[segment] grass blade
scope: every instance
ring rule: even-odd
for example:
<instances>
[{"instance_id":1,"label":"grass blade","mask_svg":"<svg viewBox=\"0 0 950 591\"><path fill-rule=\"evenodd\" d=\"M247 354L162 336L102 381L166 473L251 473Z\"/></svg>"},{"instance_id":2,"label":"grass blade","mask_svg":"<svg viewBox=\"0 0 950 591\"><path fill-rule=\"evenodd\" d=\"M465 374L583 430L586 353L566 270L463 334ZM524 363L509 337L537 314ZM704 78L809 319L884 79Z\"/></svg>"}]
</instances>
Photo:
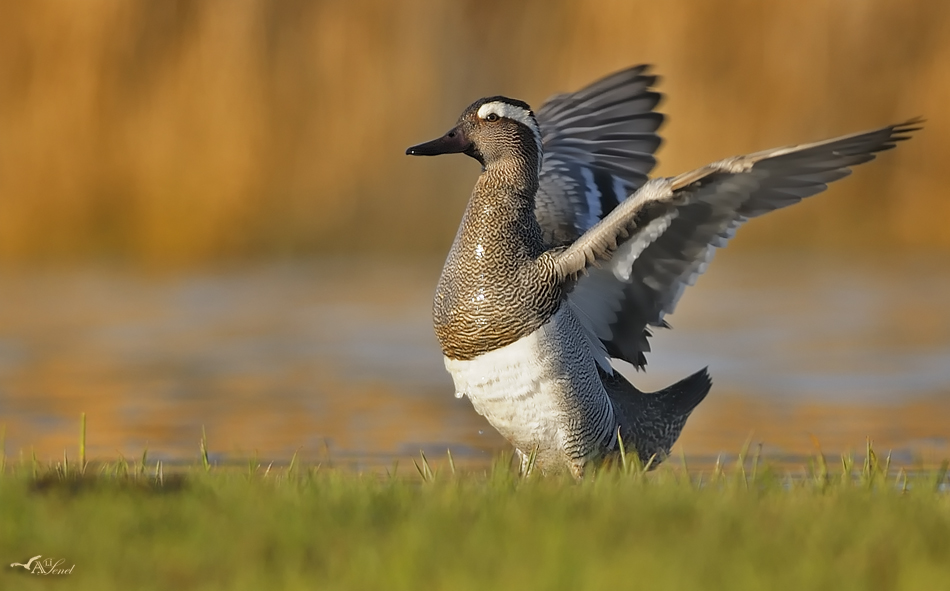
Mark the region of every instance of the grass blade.
<instances>
[{"instance_id":1,"label":"grass blade","mask_svg":"<svg viewBox=\"0 0 950 591\"><path fill-rule=\"evenodd\" d=\"M940 491L948 474L948 470L950 470L950 461L944 459L934 475L933 490L936 492Z\"/></svg>"},{"instance_id":2,"label":"grass blade","mask_svg":"<svg viewBox=\"0 0 950 591\"><path fill-rule=\"evenodd\" d=\"M211 466L209 459L208 453L207 438L204 424L202 426L202 436L200 442L200 452L202 464L206 473L210 472Z\"/></svg>"},{"instance_id":3,"label":"grass blade","mask_svg":"<svg viewBox=\"0 0 950 591\"><path fill-rule=\"evenodd\" d=\"M629 469L626 450L621 433L620 427L618 426L616 435L617 439L621 462L622 473L626 475L629 474Z\"/></svg>"},{"instance_id":4,"label":"grass blade","mask_svg":"<svg viewBox=\"0 0 950 591\"><path fill-rule=\"evenodd\" d=\"M86 462L86 413L81 411L81 425L79 449L79 468L81 476L85 474Z\"/></svg>"},{"instance_id":5,"label":"grass blade","mask_svg":"<svg viewBox=\"0 0 950 591\"><path fill-rule=\"evenodd\" d=\"M298 454L300 448L297 448L291 458L287 471L287 475L290 476L293 472L296 465L297 458Z\"/></svg>"},{"instance_id":6,"label":"grass blade","mask_svg":"<svg viewBox=\"0 0 950 591\"><path fill-rule=\"evenodd\" d=\"M143 475L146 473L147 465L148 444L146 443L145 449L143 449L142 457L141 458L138 472Z\"/></svg>"}]
</instances>

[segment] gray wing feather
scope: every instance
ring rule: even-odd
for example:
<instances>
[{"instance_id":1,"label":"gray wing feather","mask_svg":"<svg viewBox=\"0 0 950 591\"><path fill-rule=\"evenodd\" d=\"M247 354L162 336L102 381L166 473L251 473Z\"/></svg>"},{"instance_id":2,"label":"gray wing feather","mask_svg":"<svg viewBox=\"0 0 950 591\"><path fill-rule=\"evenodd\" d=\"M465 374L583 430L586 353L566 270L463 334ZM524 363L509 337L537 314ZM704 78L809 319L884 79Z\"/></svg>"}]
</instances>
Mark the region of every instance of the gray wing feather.
<instances>
[{"instance_id":1,"label":"gray wing feather","mask_svg":"<svg viewBox=\"0 0 950 591\"><path fill-rule=\"evenodd\" d=\"M651 89L658 77L648 74L648 66L638 66L615 73L576 92L553 96L537 111L536 116L541 130L544 153L536 202L536 213L548 246L566 245L575 240L627 196L643 184L656 162L653 154L662 141L656 131L662 123L663 115L653 112L662 96Z\"/></svg>"},{"instance_id":2,"label":"gray wing feather","mask_svg":"<svg viewBox=\"0 0 950 591\"><path fill-rule=\"evenodd\" d=\"M908 139L921 121L913 121L811 144L775 149L724 160L673 178L651 181L572 244L555 255L558 271L567 281L587 269L588 275L579 278L570 299L585 312L585 326L605 343L608 353L642 368L646 364L645 353L649 351L650 326L665 326L664 315L673 312L683 290L705 271L717 247L724 246L739 226L750 218L790 205L826 189L827 184L850 174L849 167L874 159L876 153L894 147L896 142ZM668 218L662 232L650 232L651 225ZM638 250L638 256L629 256L628 250ZM601 267L589 267L599 261Z\"/></svg>"}]
</instances>

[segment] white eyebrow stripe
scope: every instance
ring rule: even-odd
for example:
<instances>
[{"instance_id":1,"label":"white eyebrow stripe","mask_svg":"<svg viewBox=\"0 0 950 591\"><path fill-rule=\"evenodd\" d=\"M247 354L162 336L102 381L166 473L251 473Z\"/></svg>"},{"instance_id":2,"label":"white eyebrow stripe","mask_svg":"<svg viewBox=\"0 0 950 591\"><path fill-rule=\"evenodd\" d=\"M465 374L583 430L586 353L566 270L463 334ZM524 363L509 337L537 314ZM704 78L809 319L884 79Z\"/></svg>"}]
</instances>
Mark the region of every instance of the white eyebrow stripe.
<instances>
[{"instance_id":1,"label":"white eyebrow stripe","mask_svg":"<svg viewBox=\"0 0 950 591\"><path fill-rule=\"evenodd\" d=\"M477 112L478 117L485 120L489 114L493 113L499 116L511 119L519 122L533 129L537 126L530 112L520 107L503 102L498 101L494 101L481 105Z\"/></svg>"},{"instance_id":2,"label":"white eyebrow stripe","mask_svg":"<svg viewBox=\"0 0 950 591\"><path fill-rule=\"evenodd\" d=\"M500 101L491 101L480 106L477 112L477 116L484 120L491 113L519 122L529 128L532 132L537 145L539 158L538 163L539 171L541 166L543 158L543 151L540 130L536 120L531 112L521 107Z\"/></svg>"}]
</instances>

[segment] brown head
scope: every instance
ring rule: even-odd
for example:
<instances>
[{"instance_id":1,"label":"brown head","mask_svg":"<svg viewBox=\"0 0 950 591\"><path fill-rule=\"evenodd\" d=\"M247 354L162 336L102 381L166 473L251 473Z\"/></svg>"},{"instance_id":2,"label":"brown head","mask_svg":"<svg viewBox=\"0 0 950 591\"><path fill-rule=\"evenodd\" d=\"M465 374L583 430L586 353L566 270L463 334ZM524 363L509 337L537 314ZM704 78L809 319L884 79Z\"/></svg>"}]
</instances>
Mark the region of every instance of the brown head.
<instances>
[{"instance_id":1,"label":"brown head","mask_svg":"<svg viewBox=\"0 0 950 591\"><path fill-rule=\"evenodd\" d=\"M537 121L529 105L521 101L501 96L495 96L480 99L465 109L454 128L440 138L408 148L405 154L429 156L452 153L463 153L477 159L484 168L512 159L534 163L539 169L542 155L541 135Z\"/></svg>"}]
</instances>

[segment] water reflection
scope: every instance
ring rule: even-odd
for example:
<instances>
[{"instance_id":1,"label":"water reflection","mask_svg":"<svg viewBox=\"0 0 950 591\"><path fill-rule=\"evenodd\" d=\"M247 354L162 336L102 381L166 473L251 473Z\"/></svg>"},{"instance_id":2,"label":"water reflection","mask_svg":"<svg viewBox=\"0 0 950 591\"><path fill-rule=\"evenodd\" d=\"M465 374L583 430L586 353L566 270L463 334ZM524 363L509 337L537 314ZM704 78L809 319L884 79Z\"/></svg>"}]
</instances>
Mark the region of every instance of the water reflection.
<instances>
[{"instance_id":1,"label":"water reflection","mask_svg":"<svg viewBox=\"0 0 950 591\"><path fill-rule=\"evenodd\" d=\"M402 261L349 260L260 267L181 276L151 276L104 269L11 273L0 276L0 424L6 425L6 455L29 454L32 446L40 459L60 458L64 448L76 449L79 412L87 412L91 457L137 456L147 446L152 457L188 461L196 457L203 425L220 460L249 457L287 461L296 449L305 460L376 465L450 447L461 462L483 463L507 444L462 400L456 399L430 327L429 304L441 261ZM738 451L750 434L772 455L811 453L813 434L828 453L863 447L866 436L907 460L935 461L950 455L950 312L945 303L950 292L950 267L933 258L907 257L882 261L795 255L751 256L726 252L685 296L671 322L677 329L656 336L648 373L631 376L644 389L658 388L708 364L716 385L690 421L680 443L688 455L701 459Z\"/></svg>"}]
</instances>

